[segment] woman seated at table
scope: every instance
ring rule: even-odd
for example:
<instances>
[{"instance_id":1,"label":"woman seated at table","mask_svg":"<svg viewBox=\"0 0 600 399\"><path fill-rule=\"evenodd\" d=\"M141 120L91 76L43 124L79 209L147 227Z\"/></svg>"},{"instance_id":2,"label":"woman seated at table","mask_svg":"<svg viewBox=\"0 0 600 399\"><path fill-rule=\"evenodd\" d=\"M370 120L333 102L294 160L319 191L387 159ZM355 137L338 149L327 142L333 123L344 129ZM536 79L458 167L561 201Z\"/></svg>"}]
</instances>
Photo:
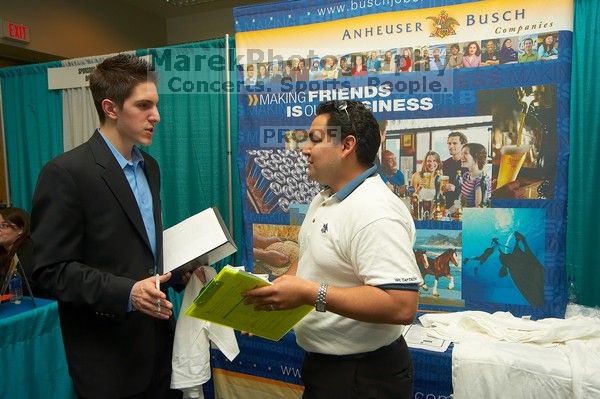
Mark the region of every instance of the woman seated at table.
<instances>
[{"instance_id":1,"label":"woman seated at table","mask_svg":"<svg viewBox=\"0 0 600 399\"><path fill-rule=\"evenodd\" d=\"M485 165L487 164L487 151L485 147L478 143L466 143L462 147L461 167L468 170L462 174L461 196L464 200L464 206L469 207L476 207L485 206L490 197L491 191L491 183L489 178L484 172Z\"/></svg>"},{"instance_id":2,"label":"woman seated at table","mask_svg":"<svg viewBox=\"0 0 600 399\"><path fill-rule=\"evenodd\" d=\"M12 259L16 254L22 266L28 281L31 282L32 263L32 244L29 235L30 231L29 216L23 209L10 207L8 208L0 209L0 282L4 282L4 278L8 274Z\"/></svg>"}]
</instances>

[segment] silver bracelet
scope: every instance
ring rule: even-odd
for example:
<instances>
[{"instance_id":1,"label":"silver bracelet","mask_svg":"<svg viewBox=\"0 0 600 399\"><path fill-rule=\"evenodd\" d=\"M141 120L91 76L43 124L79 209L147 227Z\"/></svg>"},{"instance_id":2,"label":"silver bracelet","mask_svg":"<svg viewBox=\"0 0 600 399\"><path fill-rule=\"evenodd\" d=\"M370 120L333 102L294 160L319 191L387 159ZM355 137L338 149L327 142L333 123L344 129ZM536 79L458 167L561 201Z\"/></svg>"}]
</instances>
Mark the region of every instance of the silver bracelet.
<instances>
[{"instance_id":1,"label":"silver bracelet","mask_svg":"<svg viewBox=\"0 0 600 399\"><path fill-rule=\"evenodd\" d=\"M321 283L318 292L317 297L315 303L315 307L316 311L323 312L327 311L326 310L326 303L327 305L326 299L327 289L328 285L324 283Z\"/></svg>"}]
</instances>

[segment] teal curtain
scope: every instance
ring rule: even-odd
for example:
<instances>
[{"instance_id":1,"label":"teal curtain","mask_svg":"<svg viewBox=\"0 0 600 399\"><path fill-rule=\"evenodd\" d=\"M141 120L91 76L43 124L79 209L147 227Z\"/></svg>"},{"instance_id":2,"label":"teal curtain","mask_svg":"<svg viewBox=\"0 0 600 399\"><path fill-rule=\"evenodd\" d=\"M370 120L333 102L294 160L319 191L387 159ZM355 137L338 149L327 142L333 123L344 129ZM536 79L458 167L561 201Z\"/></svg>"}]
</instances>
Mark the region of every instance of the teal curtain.
<instances>
[{"instance_id":1,"label":"teal curtain","mask_svg":"<svg viewBox=\"0 0 600 399\"><path fill-rule=\"evenodd\" d=\"M243 250L240 183L235 158L231 159L233 182L233 215L229 215L228 206L227 164L227 123L226 112L227 96L223 87L225 72L218 61L225 59L225 38L195 43L138 51L138 55L152 54L159 77L159 110L161 114L161 121L157 127L152 145L147 150L160 163L162 188L161 192L164 227L167 228L208 207L217 206L226 224L233 218L235 228L231 232L238 247L237 254L215 265L218 270L227 263L238 264ZM232 137L232 154L237 154L237 99L234 86L231 93ZM171 290L170 294L176 316L180 312L181 295ZM207 82L215 84L208 91L195 89L197 82ZM235 61L234 41L230 38L230 60ZM195 87L190 92L183 91L190 88L186 83ZM230 76L236 76L231 70ZM215 64L209 64L209 59Z\"/></svg>"},{"instance_id":2,"label":"teal curtain","mask_svg":"<svg viewBox=\"0 0 600 399\"><path fill-rule=\"evenodd\" d=\"M155 60L164 59L166 52L170 51L171 63L176 63L184 57L190 57L192 64L172 68L167 66L167 61L155 61L159 77L159 109L161 116L161 121L157 127L152 145L146 150L158 160L161 168L162 191L161 192L164 227L167 228L192 215L208 207L217 205L227 225L231 216L238 220L232 234L236 243L241 243L241 200L239 190L240 184L238 170L233 170L234 202L234 215L228 215L227 165L226 94L221 85L224 81L224 69L217 67L209 67L206 58L213 57L217 59L225 59L225 39L214 39L209 41L138 51L138 55L151 54ZM212 89L207 93L176 91L182 87L182 82L217 82L220 89ZM237 148L237 123L232 125L232 150L234 154ZM233 92L231 97L232 115L237 115L236 98ZM205 63L193 65L194 57L204 57ZM230 47L234 45L231 38ZM231 50L233 58L235 53Z\"/></svg>"},{"instance_id":3,"label":"teal curtain","mask_svg":"<svg viewBox=\"0 0 600 399\"><path fill-rule=\"evenodd\" d=\"M49 91L47 73L48 68L61 66L59 62L4 68L0 69L0 83L2 91L2 100L4 123L5 144L7 159L7 168L11 205L31 211L31 201L39 172L45 163L63 151L62 95L60 90Z\"/></svg>"},{"instance_id":4,"label":"teal curtain","mask_svg":"<svg viewBox=\"0 0 600 399\"><path fill-rule=\"evenodd\" d=\"M600 13L600 3L596 0L575 0L575 6L571 103L571 123L567 226L567 272L578 303L589 306L600 306L600 263L596 254L600 248L600 234L598 234L599 209L595 206L600 203L600 191L593 179L594 171L600 170L600 102L600 83L595 64L589 56L600 53L600 33L599 29Z\"/></svg>"}]
</instances>

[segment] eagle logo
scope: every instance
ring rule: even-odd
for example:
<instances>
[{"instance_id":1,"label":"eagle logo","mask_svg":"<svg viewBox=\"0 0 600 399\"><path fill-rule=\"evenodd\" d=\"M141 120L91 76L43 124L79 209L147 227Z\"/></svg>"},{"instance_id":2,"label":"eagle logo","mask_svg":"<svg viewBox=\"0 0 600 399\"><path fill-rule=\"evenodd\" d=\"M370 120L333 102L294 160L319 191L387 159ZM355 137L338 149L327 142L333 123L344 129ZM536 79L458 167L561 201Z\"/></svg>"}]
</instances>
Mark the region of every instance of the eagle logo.
<instances>
[{"instance_id":1,"label":"eagle logo","mask_svg":"<svg viewBox=\"0 0 600 399\"><path fill-rule=\"evenodd\" d=\"M454 28L455 25L461 25L455 18L449 16L445 10L441 10L439 16L430 16L426 18L431 20L434 22L433 31L429 37L434 37L443 38L447 36L456 35L456 32Z\"/></svg>"}]
</instances>

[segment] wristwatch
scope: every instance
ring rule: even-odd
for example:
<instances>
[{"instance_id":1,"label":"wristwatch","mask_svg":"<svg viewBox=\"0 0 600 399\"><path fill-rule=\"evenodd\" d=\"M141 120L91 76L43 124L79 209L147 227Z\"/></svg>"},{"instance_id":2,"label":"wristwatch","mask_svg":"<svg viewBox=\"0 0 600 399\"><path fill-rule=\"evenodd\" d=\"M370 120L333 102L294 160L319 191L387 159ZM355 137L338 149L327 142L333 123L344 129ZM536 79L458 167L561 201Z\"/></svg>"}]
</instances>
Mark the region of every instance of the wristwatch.
<instances>
[{"instance_id":1,"label":"wristwatch","mask_svg":"<svg viewBox=\"0 0 600 399\"><path fill-rule=\"evenodd\" d=\"M326 297L327 289L328 285L324 283L321 283L318 292L317 297L315 303L315 307L316 311L321 312L325 312L326 310Z\"/></svg>"}]
</instances>

